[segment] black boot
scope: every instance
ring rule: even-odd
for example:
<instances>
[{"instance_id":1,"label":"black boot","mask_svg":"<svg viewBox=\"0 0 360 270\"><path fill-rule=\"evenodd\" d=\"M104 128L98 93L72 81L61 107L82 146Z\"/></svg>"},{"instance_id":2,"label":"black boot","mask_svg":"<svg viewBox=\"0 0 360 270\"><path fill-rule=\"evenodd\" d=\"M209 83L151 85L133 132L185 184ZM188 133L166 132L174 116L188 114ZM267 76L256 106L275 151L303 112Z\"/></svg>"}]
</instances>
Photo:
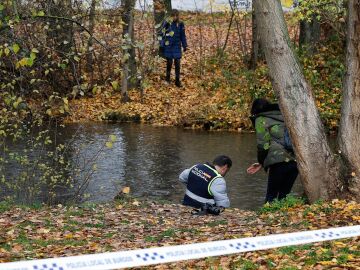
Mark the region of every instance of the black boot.
<instances>
[{"instance_id":1,"label":"black boot","mask_svg":"<svg viewBox=\"0 0 360 270\"><path fill-rule=\"evenodd\" d=\"M182 87L180 80L180 59L176 59L174 60L175 64L175 74L176 78L175 85L178 87Z\"/></svg>"},{"instance_id":2,"label":"black boot","mask_svg":"<svg viewBox=\"0 0 360 270\"><path fill-rule=\"evenodd\" d=\"M176 80L175 85L180 88L182 87L182 85L180 81L181 80Z\"/></svg>"},{"instance_id":3,"label":"black boot","mask_svg":"<svg viewBox=\"0 0 360 270\"><path fill-rule=\"evenodd\" d=\"M171 80L170 75L167 74L165 80L167 81L165 82L171 83Z\"/></svg>"},{"instance_id":4,"label":"black boot","mask_svg":"<svg viewBox=\"0 0 360 270\"><path fill-rule=\"evenodd\" d=\"M171 81L171 72L172 64L173 60L169 58L167 58L166 74L166 80L169 84Z\"/></svg>"}]
</instances>

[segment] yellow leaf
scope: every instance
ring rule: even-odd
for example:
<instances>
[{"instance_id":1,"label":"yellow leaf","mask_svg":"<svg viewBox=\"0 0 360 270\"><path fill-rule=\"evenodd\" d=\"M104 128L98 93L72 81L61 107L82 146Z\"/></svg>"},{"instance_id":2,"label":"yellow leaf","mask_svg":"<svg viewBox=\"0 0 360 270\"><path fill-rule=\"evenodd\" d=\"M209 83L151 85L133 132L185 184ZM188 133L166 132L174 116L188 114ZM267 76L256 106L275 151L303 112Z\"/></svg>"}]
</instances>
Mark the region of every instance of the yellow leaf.
<instances>
[{"instance_id":1,"label":"yellow leaf","mask_svg":"<svg viewBox=\"0 0 360 270\"><path fill-rule=\"evenodd\" d=\"M113 147L113 143L109 141L110 142L106 142L106 147L111 148Z\"/></svg>"},{"instance_id":2,"label":"yellow leaf","mask_svg":"<svg viewBox=\"0 0 360 270\"><path fill-rule=\"evenodd\" d=\"M20 49L19 45L15 43L15 45L14 43L12 47L14 52L16 55L18 53Z\"/></svg>"},{"instance_id":3,"label":"yellow leaf","mask_svg":"<svg viewBox=\"0 0 360 270\"><path fill-rule=\"evenodd\" d=\"M19 66L23 66L27 65L28 59L27 58L23 58L18 62Z\"/></svg>"},{"instance_id":4,"label":"yellow leaf","mask_svg":"<svg viewBox=\"0 0 360 270\"><path fill-rule=\"evenodd\" d=\"M63 236L67 239L71 239L75 236L71 233L67 233L69 234L66 234Z\"/></svg>"},{"instance_id":5,"label":"yellow leaf","mask_svg":"<svg viewBox=\"0 0 360 270\"><path fill-rule=\"evenodd\" d=\"M114 135L110 135L110 140L111 142L115 142L116 140L116 136Z\"/></svg>"},{"instance_id":6,"label":"yellow leaf","mask_svg":"<svg viewBox=\"0 0 360 270\"><path fill-rule=\"evenodd\" d=\"M111 84L114 90L117 90L119 86L119 85L118 81L112 81Z\"/></svg>"},{"instance_id":7,"label":"yellow leaf","mask_svg":"<svg viewBox=\"0 0 360 270\"><path fill-rule=\"evenodd\" d=\"M122 193L127 194L129 194L130 191L130 187L125 187L122 189Z\"/></svg>"}]
</instances>

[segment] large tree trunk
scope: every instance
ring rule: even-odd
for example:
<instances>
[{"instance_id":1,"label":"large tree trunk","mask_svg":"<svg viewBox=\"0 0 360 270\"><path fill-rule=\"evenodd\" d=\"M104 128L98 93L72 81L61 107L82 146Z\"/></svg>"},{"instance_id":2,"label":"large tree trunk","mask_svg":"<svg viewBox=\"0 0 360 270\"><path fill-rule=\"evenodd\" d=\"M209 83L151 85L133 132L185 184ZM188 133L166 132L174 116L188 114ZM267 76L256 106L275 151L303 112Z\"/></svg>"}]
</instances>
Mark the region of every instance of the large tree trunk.
<instances>
[{"instance_id":1,"label":"large tree trunk","mask_svg":"<svg viewBox=\"0 0 360 270\"><path fill-rule=\"evenodd\" d=\"M134 39L134 14L135 0L124 0L122 6L123 13L122 17L123 25L123 46L122 44L123 49L122 72L122 87L121 91L122 95L122 101L126 102L130 100L128 94L128 90L132 87L136 73L135 53L135 49L133 45Z\"/></svg>"},{"instance_id":2,"label":"large tree trunk","mask_svg":"<svg viewBox=\"0 0 360 270\"><path fill-rule=\"evenodd\" d=\"M348 166L349 170L346 173L349 179L349 189L360 201L360 0L349 0L348 7L348 18L347 41L347 72L345 77L343 93L341 120L339 135L339 148L344 159Z\"/></svg>"},{"instance_id":3,"label":"large tree trunk","mask_svg":"<svg viewBox=\"0 0 360 270\"><path fill-rule=\"evenodd\" d=\"M155 25L158 31L159 26L161 26L161 25L164 20L166 16L167 13L168 15L171 11L172 7L171 0L154 0L153 3L154 7L154 11Z\"/></svg>"},{"instance_id":4,"label":"large tree trunk","mask_svg":"<svg viewBox=\"0 0 360 270\"><path fill-rule=\"evenodd\" d=\"M262 0L254 2L261 40L269 68L273 86L275 91L278 96L281 109L290 132L291 137L295 148L298 166L305 191L310 201L313 202L320 198L326 199L337 196L340 188L339 173L340 166L330 148L316 105L312 90L305 79L301 68L291 47L291 43L281 4L279 0Z\"/></svg>"}]
</instances>

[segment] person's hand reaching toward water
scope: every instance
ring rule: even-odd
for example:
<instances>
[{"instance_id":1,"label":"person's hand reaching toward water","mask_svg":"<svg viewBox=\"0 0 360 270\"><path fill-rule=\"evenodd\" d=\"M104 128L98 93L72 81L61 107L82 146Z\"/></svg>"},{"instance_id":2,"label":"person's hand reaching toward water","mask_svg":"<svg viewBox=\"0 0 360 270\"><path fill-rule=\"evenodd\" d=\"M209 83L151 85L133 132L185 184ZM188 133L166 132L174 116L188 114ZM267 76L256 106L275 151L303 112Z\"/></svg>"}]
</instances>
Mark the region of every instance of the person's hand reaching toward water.
<instances>
[{"instance_id":1,"label":"person's hand reaching toward water","mask_svg":"<svg viewBox=\"0 0 360 270\"><path fill-rule=\"evenodd\" d=\"M258 163L256 163L252 164L247 170L247 173L252 175L253 174L257 173L262 167L262 165Z\"/></svg>"}]
</instances>

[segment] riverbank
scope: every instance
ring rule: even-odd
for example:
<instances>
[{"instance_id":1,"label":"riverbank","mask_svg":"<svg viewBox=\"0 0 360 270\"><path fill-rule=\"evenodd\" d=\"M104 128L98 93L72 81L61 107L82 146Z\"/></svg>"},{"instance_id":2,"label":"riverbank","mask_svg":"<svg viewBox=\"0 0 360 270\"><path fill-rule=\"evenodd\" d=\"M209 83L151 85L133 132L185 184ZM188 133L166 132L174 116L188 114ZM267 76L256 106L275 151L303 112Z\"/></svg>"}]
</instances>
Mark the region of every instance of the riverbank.
<instances>
[{"instance_id":1,"label":"riverbank","mask_svg":"<svg viewBox=\"0 0 360 270\"><path fill-rule=\"evenodd\" d=\"M305 205L299 199L291 198L284 202L266 206L257 212L234 209L227 210L220 216L192 216L189 209L179 205L148 201L122 200L107 204L70 207L60 205L52 207L43 206L34 208L14 206L6 203L0 203L0 224L3 229L0 233L0 262L104 252L130 249L182 244L271 234L360 224L360 204L336 200L330 203L320 203L312 205ZM145 269L331 269L359 269L360 261L360 244L359 239L354 238L294 247L288 247L258 252L251 252L238 255L220 257L149 267Z\"/></svg>"},{"instance_id":2,"label":"riverbank","mask_svg":"<svg viewBox=\"0 0 360 270\"><path fill-rule=\"evenodd\" d=\"M181 60L181 74L182 88L175 87L174 80L171 84L165 83L165 60L157 56L157 42L154 38L152 17L137 11L135 21L135 39L137 43L137 58L136 88L128 92L130 102L125 103L121 102L122 69L121 34L122 30L121 23L116 20L106 23L101 18L105 19L107 15L100 16L94 31L94 36L114 49L110 52L101 45L93 43L94 64L88 69L86 57L87 53L82 53L72 59L62 59L63 65L55 54L51 64L39 61L45 59L46 52L34 47L34 53L40 54L35 58L36 70L27 77L22 77L26 90L14 95L6 90L2 95L4 101L1 105L8 111L13 110L31 122L47 120L63 120L67 123L96 121L139 122L162 126L176 126L195 129L244 131L253 129L249 118L252 101L256 98L265 97L276 102L265 59L260 57L256 68L249 68L252 39L251 14L241 12L235 16L237 22L230 25L231 13L204 13L184 12L181 17L186 26L186 31L189 45ZM312 55L297 47L296 52L303 67L305 76L313 88L319 110L326 127L331 131L336 131L339 121L342 81L345 69L344 41L340 38L329 38L321 41ZM292 44L298 44L298 18L293 14L286 14ZM76 39L79 53L90 49L84 47L85 41ZM8 56L15 66L18 60L15 52ZM13 82L12 75L4 81ZM71 70L70 66L74 67L77 71ZM33 47L16 45L21 47ZM52 67L44 70L48 66Z\"/></svg>"},{"instance_id":3,"label":"riverbank","mask_svg":"<svg viewBox=\"0 0 360 270\"><path fill-rule=\"evenodd\" d=\"M183 14L186 25L189 48L181 60L181 79L183 87L179 88L174 85L174 69L172 76L172 83L168 84L165 80L165 73L166 67L164 59L157 57L147 67L150 71L143 80L143 94L137 89L129 91L130 102L121 103L120 87L121 83L120 78L115 78L115 84L110 82L106 85L98 88L95 92L80 98L69 100L69 113L65 119L66 122L106 121L125 122L139 122L151 124L158 126L178 126L197 129L230 130L248 130L252 127L249 118L249 105L252 99L245 74L236 74L240 69L246 70L246 65L240 55L236 52L239 46L237 34L233 31L229 34L227 48L225 53L217 56L218 42L223 43L228 23L227 15L219 13L215 15L216 24L221 28L217 33L213 27L213 23L209 14L203 14L197 15L190 12ZM150 36L151 32L145 34ZM248 28L248 32L252 29Z\"/></svg>"},{"instance_id":4,"label":"riverbank","mask_svg":"<svg viewBox=\"0 0 360 270\"><path fill-rule=\"evenodd\" d=\"M129 92L131 102L122 103L120 92L120 78L109 78L108 83L81 97L69 100L69 111L65 118L66 122L105 121L126 122L139 122L153 124L159 126L178 126L188 128L214 130L231 130L240 131L253 129L249 120L251 103L255 98L264 97L275 100L266 64L261 58L255 71L248 68L248 56L240 55L239 50L239 37L235 30L229 33L226 49L222 50L226 38L228 23L227 15L220 13L213 17L208 14L195 15L191 13L184 13L183 17L186 24L189 48L182 58L182 88L177 88L173 83L169 84L164 81L165 71L165 61L159 57L148 65L149 72L143 80L142 95L138 89ZM341 101L341 92L345 58L342 40L330 40L323 42L313 54L308 54L303 50L297 50L298 57L303 67L305 76L313 88L320 114L326 127L330 131L336 131L339 124L339 120ZM297 44L298 32L296 19L288 15L288 26L293 43ZM249 49L251 44L251 24L248 24L243 34ZM251 19L244 16L244 20Z\"/></svg>"}]
</instances>

